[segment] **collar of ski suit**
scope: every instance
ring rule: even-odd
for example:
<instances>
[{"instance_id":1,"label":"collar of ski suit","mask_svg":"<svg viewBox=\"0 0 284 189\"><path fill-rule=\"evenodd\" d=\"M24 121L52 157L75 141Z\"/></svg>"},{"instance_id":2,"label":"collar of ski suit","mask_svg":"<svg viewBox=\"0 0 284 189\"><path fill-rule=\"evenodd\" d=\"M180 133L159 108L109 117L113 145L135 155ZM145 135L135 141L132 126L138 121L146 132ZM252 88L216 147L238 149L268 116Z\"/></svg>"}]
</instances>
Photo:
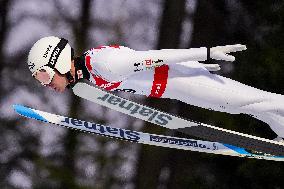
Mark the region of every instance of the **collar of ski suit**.
<instances>
[{"instance_id":1,"label":"collar of ski suit","mask_svg":"<svg viewBox=\"0 0 284 189\"><path fill-rule=\"evenodd\" d=\"M68 85L67 88L71 88L79 81L83 79L87 79L88 80L90 79L90 75L85 65L85 56L79 56L81 57L77 57L74 59L75 73L75 79L74 77L73 82Z\"/></svg>"}]
</instances>

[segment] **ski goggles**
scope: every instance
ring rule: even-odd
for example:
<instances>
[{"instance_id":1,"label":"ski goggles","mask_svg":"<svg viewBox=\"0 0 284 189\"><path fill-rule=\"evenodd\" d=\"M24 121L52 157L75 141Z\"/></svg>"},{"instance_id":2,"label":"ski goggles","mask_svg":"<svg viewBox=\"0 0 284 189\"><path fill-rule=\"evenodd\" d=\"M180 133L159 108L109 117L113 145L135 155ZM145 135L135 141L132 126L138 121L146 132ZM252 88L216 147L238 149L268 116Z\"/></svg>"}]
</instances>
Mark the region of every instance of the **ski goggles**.
<instances>
[{"instance_id":1,"label":"ski goggles","mask_svg":"<svg viewBox=\"0 0 284 189\"><path fill-rule=\"evenodd\" d=\"M55 74L55 71L51 68L47 66L43 66L35 72L33 73L33 77L38 80L41 84L45 86L50 84Z\"/></svg>"}]
</instances>

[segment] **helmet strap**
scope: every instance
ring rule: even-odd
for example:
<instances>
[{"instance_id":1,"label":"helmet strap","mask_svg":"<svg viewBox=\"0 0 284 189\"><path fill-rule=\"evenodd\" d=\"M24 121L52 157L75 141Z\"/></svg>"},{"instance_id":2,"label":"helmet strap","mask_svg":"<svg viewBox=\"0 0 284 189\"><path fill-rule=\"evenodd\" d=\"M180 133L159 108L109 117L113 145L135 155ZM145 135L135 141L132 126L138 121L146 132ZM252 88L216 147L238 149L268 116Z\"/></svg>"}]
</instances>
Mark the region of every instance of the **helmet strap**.
<instances>
[{"instance_id":1,"label":"helmet strap","mask_svg":"<svg viewBox=\"0 0 284 189\"><path fill-rule=\"evenodd\" d=\"M73 77L70 71L65 74L67 79L69 83L67 86L68 89L73 88L76 82L75 81L76 75L75 78Z\"/></svg>"},{"instance_id":2,"label":"helmet strap","mask_svg":"<svg viewBox=\"0 0 284 189\"><path fill-rule=\"evenodd\" d=\"M68 79L69 83L70 84L66 87L69 89L75 86L76 83L80 80L84 79L89 80L90 76L90 75L85 65L85 57L83 56L79 57L74 57L75 75L75 77L72 77L71 73L69 72L66 73L66 78Z\"/></svg>"}]
</instances>

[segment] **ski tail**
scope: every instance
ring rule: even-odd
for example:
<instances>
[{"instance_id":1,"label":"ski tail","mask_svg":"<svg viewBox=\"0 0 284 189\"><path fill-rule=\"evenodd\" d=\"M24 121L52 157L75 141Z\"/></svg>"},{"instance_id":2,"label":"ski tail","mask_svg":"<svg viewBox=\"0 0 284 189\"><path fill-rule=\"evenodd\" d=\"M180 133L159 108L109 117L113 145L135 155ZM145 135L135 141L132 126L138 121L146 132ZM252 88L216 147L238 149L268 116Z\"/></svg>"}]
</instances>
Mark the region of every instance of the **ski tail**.
<instances>
[{"instance_id":1,"label":"ski tail","mask_svg":"<svg viewBox=\"0 0 284 189\"><path fill-rule=\"evenodd\" d=\"M179 132L185 133L185 134L202 138L205 138L210 141L218 141L222 143L230 144L238 146L240 146L243 148L247 149L252 152L252 151L263 152L270 154L272 154L282 156L284 155L284 146L268 142L269 141L257 140L253 139L255 138L244 137L241 135L234 135L231 133L226 132L221 130L214 129L203 125L201 125L197 127L193 127L178 129L176 130Z\"/></svg>"},{"instance_id":2,"label":"ski tail","mask_svg":"<svg viewBox=\"0 0 284 189\"><path fill-rule=\"evenodd\" d=\"M284 161L284 156L277 156L265 154L257 154L251 153L242 148L235 146L221 143L217 142L213 142L191 139L152 134L119 128L107 126L91 122L76 119L54 114L30 108L20 105L14 105L14 110L19 114L25 117L35 119L44 122L46 122L57 125L86 132L113 138L115 138L138 143L170 148L186 150L202 152L214 154L252 158L269 160L278 161Z\"/></svg>"}]
</instances>

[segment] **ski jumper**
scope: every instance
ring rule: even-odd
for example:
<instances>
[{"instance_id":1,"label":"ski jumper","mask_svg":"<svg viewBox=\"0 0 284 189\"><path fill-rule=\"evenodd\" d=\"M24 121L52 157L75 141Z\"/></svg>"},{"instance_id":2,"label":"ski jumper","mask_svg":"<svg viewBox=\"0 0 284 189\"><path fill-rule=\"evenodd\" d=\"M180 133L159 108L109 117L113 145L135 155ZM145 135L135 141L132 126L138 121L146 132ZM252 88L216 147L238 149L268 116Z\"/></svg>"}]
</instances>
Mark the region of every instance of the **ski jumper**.
<instances>
[{"instance_id":1,"label":"ski jumper","mask_svg":"<svg viewBox=\"0 0 284 189\"><path fill-rule=\"evenodd\" d=\"M280 137L284 137L284 95L276 94L254 88L228 78L208 72L208 65L197 62L207 60L207 48L203 47L199 48L183 49L169 49L142 51L136 51L126 47L113 45L115 46L101 46L87 51L84 55L85 65L90 75L89 80L98 86L106 90L130 92L136 94L145 95L149 97L177 99L188 104L212 110L234 114L247 114L268 124L275 133Z\"/></svg>"}]
</instances>

